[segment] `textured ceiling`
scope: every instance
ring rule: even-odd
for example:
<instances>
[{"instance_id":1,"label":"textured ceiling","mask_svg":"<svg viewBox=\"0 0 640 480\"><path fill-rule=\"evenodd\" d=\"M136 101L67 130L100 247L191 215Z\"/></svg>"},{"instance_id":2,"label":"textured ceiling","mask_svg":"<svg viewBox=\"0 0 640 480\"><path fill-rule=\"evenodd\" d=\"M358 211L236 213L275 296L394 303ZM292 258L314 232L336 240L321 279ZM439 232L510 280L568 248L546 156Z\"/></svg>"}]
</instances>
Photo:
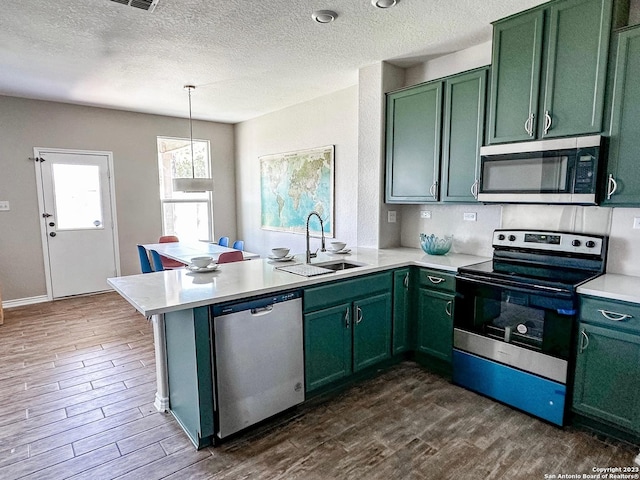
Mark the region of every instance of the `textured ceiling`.
<instances>
[{"instance_id":1,"label":"textured ceiling","mask_svg":"<svg viewBox=\"0 0 640 480\"><path fill-rule=\"evenodd\" d=\"M400 0L395 8L379 10L366 0L160 0L154 12L149 12L107 0L0 0L0 94L183 117L188 115L188 102L184 84L193 84L198 87L193 93L193 118L235 123L336 91L356 84L359 68L384 60L406 66L489 40L491 35L490 22L544 2L540 0ZM311 13L318 9L333 9L340 15L332 24L321 25L311 21Z\"/></svg>"}]
</instances>

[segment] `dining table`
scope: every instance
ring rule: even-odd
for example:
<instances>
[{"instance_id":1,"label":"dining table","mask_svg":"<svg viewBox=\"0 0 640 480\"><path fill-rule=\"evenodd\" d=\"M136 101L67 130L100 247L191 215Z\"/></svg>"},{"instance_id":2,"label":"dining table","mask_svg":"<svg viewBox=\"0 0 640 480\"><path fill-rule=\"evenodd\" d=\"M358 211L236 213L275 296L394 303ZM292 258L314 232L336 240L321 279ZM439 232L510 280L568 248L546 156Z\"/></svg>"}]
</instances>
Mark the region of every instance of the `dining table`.
<instances>
[{"instance_id":1,"label":"dining table","mask_svg":"<svg viewBox=\"0 0 640 480\"><path fill-rule=\"evenodd\" d=\"M145 244L141 245L148 251L155 250L161 255L183 263L187 265L191 264L191 258L201 256L211 256L216 263L221 253L235 251L235 249L221 246L215 243L200 241L180 241L178 242ZM242 251L244 260L248 260L260 258L260 255L252 252Z\"/></svg>"}]
</instances>

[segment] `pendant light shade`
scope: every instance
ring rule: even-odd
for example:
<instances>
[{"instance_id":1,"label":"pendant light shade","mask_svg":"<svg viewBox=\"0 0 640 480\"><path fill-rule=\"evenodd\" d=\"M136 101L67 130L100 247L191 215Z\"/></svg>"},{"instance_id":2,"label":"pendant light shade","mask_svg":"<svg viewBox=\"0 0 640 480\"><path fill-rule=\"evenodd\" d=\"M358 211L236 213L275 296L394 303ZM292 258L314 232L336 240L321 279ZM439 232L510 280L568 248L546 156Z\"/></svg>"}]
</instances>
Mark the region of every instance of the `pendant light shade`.
<instances>
[{"instance_id":1,"label":"pendant light shade","mask_svg":"<svg viewBox=\"0 0 640 480\"><path fill-rule=\"evenodd\" d=\"M196 87L193 85L185 85L184 88L188 90L189 106L189 116L190 138L191 155L192 177L178 178L174 178L172 182L174 191L191 192L198 192L213 191L213 179L206 177L195 177L194 152L192 118L191 93Z\"/></svg>"}]
</instances>

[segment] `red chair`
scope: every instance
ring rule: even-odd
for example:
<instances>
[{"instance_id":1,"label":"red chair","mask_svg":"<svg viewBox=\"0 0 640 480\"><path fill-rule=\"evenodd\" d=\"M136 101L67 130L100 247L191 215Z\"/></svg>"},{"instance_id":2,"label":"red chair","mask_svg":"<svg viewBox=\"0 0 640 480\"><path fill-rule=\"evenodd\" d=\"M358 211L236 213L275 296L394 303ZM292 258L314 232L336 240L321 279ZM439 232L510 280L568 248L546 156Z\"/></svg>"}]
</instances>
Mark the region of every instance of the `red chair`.
<instances>
[{"instance_id":1,"label":"red chair","mask_svg":"<svg viewBox=\"0 0 640 480\"><path fill-rule=\"evenodd\" d=\"M164 269L172 269L181 268L185 266L184 264L178 261L168 258L164 256L160 256ZM159 239L159 243L166 243L179 242L178 236L171 235L169 236L161 236Z\"/></svg>"},{"instance_id":2,"label":"red chair","mask_svg":"<svg viewBox=\"0 0 640 480\"><path fill-rule=\"evenodd\" d=\"M244 260L243 253L238 250L237 251L225 252L219 255L217 262L218 264L242 261Z\"/></svg>"}]
</instances>

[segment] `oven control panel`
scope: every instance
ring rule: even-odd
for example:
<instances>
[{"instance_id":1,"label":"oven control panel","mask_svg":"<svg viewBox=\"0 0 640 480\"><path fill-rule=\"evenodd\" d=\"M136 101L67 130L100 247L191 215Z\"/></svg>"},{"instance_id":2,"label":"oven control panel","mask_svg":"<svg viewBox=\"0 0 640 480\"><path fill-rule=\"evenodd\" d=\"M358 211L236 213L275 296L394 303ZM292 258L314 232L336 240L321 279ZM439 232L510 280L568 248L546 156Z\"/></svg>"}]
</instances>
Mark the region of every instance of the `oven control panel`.
<instances>
[{"instance_id":1,"label":"oven control panel","mask_svg":"<svg viewBox=\"0 0 640 480\"><path fill-rule=\"evenodd\" d=\"M603 236L574 233L544 231L524 230L506 230L495 230L493 236L493 247L505 247L546 251L601 255L603 247Z\"/></svg>"}]
</instances>

